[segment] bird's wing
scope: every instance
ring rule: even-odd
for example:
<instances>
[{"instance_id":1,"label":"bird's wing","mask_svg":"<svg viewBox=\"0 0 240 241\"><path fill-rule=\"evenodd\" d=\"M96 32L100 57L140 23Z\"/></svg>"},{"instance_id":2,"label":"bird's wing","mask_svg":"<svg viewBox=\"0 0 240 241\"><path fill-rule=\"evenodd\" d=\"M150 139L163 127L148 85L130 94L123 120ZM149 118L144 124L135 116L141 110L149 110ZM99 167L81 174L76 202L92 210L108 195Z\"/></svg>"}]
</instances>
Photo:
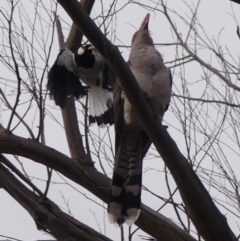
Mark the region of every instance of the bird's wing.
<instances>
[{"instance_id":1,"label":"bird's wing","mask_svg":"<svg viewBox=\"0 0 240 241\"><path fill-rule=\"evenodd\" d=\"M87 92L86 87L82 85L80 81L73 68L73 58L72 53L71 51L67 49L63 49L58 55L56 60L52 67L51 68L48 74L48 78L47 89L49 90L50 94L50 98L55 100L56 105L60 106L61 108L65 108L66 103L68 96L68 95L72 94L77 99L87 94Z\"/></svg>"},{"instance_id":2,"label":"bird's wing","mask_svg":"<svg viewBox=\"0 0 240 241\"><path fill-rule=\"evenodd\" d=\"M170 96L168 104L166 105L165 112L168 110L171 98L171 93L173 81L172 78L172 74L170 69L168 69L169 71L169 82L168 80L170 87L169 96L170 94Z\"/></svg>"},{"instance_id":3,"label":"bird's wing","mask_svg":"<svg viewBox=\"0 0 240 241\"><path fill-rule=\"evenodd\" d=\"M99 75L99 85L95 86L90 86L89 97L91 102L89 106L89 111L90 113L89 118L90 124L95 122L96 121L99 126L104 126L107 124L113 125L114 121L114 117L113 96L113 91L115 83L115 75L105 60L102 59L102 62Z\"/></svg>"},{"instance_id":4,"label":"bird's wing","mask_svg":"<svg viewBox=\"0 0 240 241\"><path fill-rule=\"evenodd\" d=\"M90 124L97 122L98 126L104 126L107 124L113 125L113 86L115 82L115 76L114 74L106 62L99 54L91 45L84 45L79 48L74 55L75 65L75 69L77 73L79 78L89 87L88 97L89 101L89 120Z\"/></svg>"}]
</instances>

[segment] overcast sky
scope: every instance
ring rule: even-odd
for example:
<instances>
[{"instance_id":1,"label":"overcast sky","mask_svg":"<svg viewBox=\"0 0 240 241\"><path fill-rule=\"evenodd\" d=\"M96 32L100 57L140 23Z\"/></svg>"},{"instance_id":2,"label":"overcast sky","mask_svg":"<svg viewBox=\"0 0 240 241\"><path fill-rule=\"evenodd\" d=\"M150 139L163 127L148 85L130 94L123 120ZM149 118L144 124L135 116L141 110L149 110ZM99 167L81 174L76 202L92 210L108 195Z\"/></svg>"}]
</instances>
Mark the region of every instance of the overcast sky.
<instances>
[{"instance_id":1,"label":"overcast sky","mask_svg":"<svg viewBox=\"0 0 240 241\"><path fill-rule=\"evenodd\" d=\"M67 182L79 191L78 192L64 183L65 181L55 172L52 177L54 181L50 187L49 198L57 202L62 209L67 211L67 207L64 200L63 196L66 198L70 209L75 218L108 236L114 240L120 240L120 233L119 228L109 224L105 212L100 205L96 205L87 198L83 197L82 193L86 194L88 198L96 200L101 205L105 205L90 193L74 183L70 181ZM227 46L237 57L239 54L240 44L236 34L236 28L237 24L232 16L233 12L239 17L240 6L227 0L202 0L198 12L197 16L207 35L210 39L219 38L223 47ZM123 45L130 45L132 36L141 23L147 13L151 12L150 24L150 29L155 43L173 43L172 31L170 27L162 13L158 11L152 12L145 8L141 7L136 4L129 4L118 12L115 26L109 31L116 31L115 36L110 32L108 36L115 40L114 44ZM38 240L51 239L48 235L37 230L35 224L29 214L12 198L2 189L0 189L0 234L22 240ZM68 155L69 151L65 138L63 128L47 116L46 135L46 144ZM31 176L36 178L32 181L44 190L45 186L46 172L46 168L26 159L22 159L26 170ZM161 191L155 181L164 179L164 175L160 172L144 172L143 183L153 191L163 196L168 194L164 182ZM167 0L170 9L174 9L179 15L192 16L183 1ZM155 159L144 162L144 171L149 168L162 170L163 164L158 157ZM166 47L157 47L163 55L166 62L173 60L175 53L174 48ZM142 202L149 205L154 209L160 206L157 199L152 198L148 193L143 192ZM184 151L185 146L182 142L182 138L176 130L169 128L169 132L177 143L180 149ZM178 32L184 35L188 32L188 27L175 17L175 23L178 27ZM194 69L188 68L186 75L189 80L197 80L200 74ZM30 1L26 1L25 9L31 19L34 17L33 5ZM55 44L53 48L50 64L52 64L58 53L58 47L57 36L55 33ZM240 232L238 228L237 219L231 217L228 221L231 227L236 234ZM71 26L71 22L59 5L58 14L67 22L62 24L67 28L67 23ZM9 115L0 110L0 122L6 127ZM92 12L92 17L97 16L100 12L101 8L100 1L97 1ZM175 215L167 208L160 212L167 217L175 219ZM61 118L61 114L58 108L51 109L53 115L62 123ZM0 0L0 9L8 9L7 0ZM173 116L170 110L165 116L165 121L171 123ZM208 52L202 51L201 56L210 62L211 57ZM129 53L129 49L121 48L124 58L127 60ZM18 129L15 133L23 136L27 138L25 130ZM174 80L175 84L174 88L181 84L177 74ZM192 92L198 98L199 88L193 87ZM116 9L120 9L127 1L121 0ZM104 0L106 11L111 1ZM91 129L97 134L99 130L94 125ZM134 241L139 239L140 232L132 238ZM188 3L196 7L197 1L194 0ZM139 1L147 5L153 1ZM0 72L6 71L0 63ZM110 178L111 176L111 169L106 167ZM54 103L48 100L47 104L54 106ZM65 38L67 35L69 29L65 28ZM95 159L97 168L101 170L97 161ZM103 135L106 130L100 130ZM95 221L95 214L96 216L99 223ZM239 164L235 166L239 171ZM48 4L46 0L41 1ZM34 117L30 115L29 120ZM14 77L9 75L9 79ZM0 240L5 239L0 236Z\"/></svg>"}]
</instances>

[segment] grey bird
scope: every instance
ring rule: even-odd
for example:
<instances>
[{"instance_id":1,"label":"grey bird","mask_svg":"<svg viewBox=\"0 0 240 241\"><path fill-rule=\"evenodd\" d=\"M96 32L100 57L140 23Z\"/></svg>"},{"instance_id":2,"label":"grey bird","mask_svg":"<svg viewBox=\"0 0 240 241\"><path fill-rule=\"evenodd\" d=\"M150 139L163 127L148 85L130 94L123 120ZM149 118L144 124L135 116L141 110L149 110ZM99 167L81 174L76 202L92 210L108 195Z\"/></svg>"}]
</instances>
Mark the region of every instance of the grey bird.
<instances>
[{"instance_id":1,"label":"grey bird","mask_svg":"<svg viewBox=\"0 0 240 241\"><path fill-rule=\"evenodd\" d=\"M116 136L115 147L115 164L113 173L112 184L110 190L110 197L108 207L108 216L110 223L117 223L121 226L124 222L131 226L138 218L140 214L141 204L142 167L142 161L150 146L151 142L134 113L132 106L122 91L118 82L114 96L115 118L115 132ZM142 23L138 31L133 35L131 49L128 64L135 77L156 117L156 121L161 123L165 112L168 108L170 102L172 83L171 72L164 64L162 56L155 47L148 29L150 14L147 14Z\"/></svg>"}]
</instances>

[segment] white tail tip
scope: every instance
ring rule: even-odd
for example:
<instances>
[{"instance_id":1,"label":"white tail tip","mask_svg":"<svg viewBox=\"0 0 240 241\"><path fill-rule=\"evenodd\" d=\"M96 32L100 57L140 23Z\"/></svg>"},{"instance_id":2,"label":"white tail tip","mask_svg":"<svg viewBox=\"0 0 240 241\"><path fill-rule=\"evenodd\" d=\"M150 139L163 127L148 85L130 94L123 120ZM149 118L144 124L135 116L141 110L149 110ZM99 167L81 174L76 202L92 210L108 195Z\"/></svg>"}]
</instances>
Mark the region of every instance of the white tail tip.
<instances>
[{"instance_id":1,"label":"white tail tip","mask_svg":"<svg viewBox=\"0 0 240 241\"><path fill-rule=\"evenodd\" d=\"M135 222L139 217L141 210L142 209L132 208L130 209L128 209L127 212L128 216L126 218L126 216L124 217L125 221L126 224L130 226L134 224Z\"/></svg>"},{"instance_id":2,"label":"white tail tip","mask_svg":"<svg viewBox=\"0 0 240 241\"><path fill-rule=\"evenodd\" d=\"M113 203L109 203L108 208L108 218L110 223L118 223L116 222L120 219L118 218L121 218L121 211L122 205L115 202L111 202Z\"/></svg>"}]
</instances>

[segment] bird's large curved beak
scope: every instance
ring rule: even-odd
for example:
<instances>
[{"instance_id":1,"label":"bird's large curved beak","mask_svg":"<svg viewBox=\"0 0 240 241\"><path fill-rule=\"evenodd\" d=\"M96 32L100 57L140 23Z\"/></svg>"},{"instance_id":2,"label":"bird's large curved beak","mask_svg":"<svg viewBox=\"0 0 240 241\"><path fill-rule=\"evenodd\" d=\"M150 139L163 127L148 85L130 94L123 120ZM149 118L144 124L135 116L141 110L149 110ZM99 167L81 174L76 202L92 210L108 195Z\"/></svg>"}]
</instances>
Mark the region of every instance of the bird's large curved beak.
<instances>
[{"instance_id":1,"label":"bird's large curved beak","mask_svg":"<svg viewBox=\"0 0 240 241\"><path fill-rule=\"evenodd\" d=\"M148 13L145 17L139 29L139 31L148 30L148 25L150 17L150 13Z\"/></svg>"}]
</instances>

